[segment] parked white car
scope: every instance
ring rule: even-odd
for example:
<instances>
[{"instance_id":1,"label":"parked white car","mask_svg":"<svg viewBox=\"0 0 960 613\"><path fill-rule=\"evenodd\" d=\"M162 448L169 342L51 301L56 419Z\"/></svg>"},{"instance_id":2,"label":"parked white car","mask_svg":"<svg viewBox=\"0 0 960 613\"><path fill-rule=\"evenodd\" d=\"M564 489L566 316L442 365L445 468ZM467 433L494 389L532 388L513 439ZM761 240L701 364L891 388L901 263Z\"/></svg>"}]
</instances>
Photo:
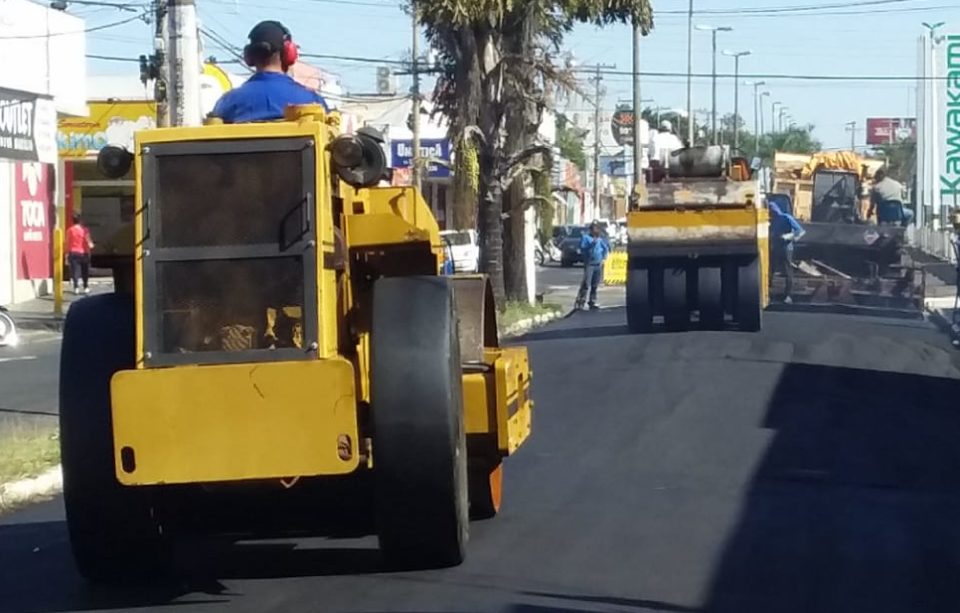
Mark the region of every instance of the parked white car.
<instances>
[{"instance_id":1,"label":"parked white car","mask_svg":"<svg viewBox=\"0 0 960 613\"><path fill-rule=\"evenodd\" d=\"M479 253L478 236L476 230L449 230L440 232L440 237L449 243L453 254L455 273L476 273L479 269Z\"/></svg>"}]
</instances>

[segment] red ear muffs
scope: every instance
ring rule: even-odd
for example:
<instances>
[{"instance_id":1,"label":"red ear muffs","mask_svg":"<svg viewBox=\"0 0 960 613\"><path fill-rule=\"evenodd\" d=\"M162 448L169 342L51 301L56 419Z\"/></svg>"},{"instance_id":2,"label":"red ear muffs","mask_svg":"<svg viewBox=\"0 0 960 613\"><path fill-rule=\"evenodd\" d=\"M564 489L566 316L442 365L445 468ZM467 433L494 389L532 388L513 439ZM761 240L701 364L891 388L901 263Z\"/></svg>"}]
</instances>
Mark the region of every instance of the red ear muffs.
<instances>
[{"instance_id":1,"label":"red ear muffs","mask_svg":"<svg viewBox=\"0 0 960 613\"><path fill-rule=\"evenodd\" d=\"M282 63L286 66L291 66L297 62L299 55L299 51L297 46L291 39L287 38L284 42L284 45L281 54Z\"/></svg>"}]
</instances>

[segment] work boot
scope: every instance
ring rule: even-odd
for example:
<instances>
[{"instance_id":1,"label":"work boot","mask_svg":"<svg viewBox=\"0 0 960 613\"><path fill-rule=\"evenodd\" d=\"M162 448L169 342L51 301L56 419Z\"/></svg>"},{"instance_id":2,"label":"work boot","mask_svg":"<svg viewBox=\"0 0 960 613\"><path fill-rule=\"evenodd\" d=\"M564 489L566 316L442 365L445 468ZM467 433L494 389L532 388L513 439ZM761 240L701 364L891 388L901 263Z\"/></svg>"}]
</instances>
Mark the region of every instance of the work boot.
<instances>
[{"instance_id":1,"label":"work boot","mask_svg":"<svg viewBox=\"0 0 960 613\"><path fill-rule=\"evenodd\" d=\"M589 310L592 311L596 311L600 310L599 304L595 303L590 303L589 306Z\"/></svg>"}]
</instances>

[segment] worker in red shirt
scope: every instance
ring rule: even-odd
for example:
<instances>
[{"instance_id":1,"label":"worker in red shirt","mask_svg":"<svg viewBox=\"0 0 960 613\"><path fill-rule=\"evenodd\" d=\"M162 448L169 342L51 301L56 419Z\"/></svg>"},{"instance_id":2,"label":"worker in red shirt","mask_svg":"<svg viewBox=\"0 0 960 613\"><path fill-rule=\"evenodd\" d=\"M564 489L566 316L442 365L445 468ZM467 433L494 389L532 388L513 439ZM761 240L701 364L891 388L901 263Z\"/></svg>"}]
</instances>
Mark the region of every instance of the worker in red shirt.
<instances>
[{"instance_id":1,"label":"worker in red shirt","mask_svg":"<svg viewBox=\"0 0 960 613\"><path fill-rule=\"evenodd\" d=\"M73 214L73 223L66 232L67 257L70 269L73 291L76 294L80 293L79 285L82 277L83 288L82 292L89 295L89 286L90 254L94 245L88 228L83 224L79 214Z\"/></svg>"}]
</instances>

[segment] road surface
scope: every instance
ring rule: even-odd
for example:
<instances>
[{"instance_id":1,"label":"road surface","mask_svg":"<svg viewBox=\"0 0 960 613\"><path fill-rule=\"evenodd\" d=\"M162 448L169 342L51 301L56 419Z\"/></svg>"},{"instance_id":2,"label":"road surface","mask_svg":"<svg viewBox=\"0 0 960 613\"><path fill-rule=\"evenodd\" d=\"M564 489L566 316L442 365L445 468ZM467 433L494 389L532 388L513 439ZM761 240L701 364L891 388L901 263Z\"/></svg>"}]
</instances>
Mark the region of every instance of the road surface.
<instances>
[{"instance_id":1,"label":"road surface","mask_svg":"<svg viewBox=\"0 0 960 613\"><path fill-rule=\"evenodd\" d=\"M57 386L59 363L60 335L49 332L28 330L21 333L21 344L14 348L6 347L0 348L0 433L15 425L56 425L58 398Z\"/></svg>"},{"instance_id":2,"label":"road surface","mask_svg":"<svg viewBox=\"0 0 960 613\"><path fill-rule=\"evenodd\" d=\"M72 570L59 500L39 505L0 519L0 613L105 610L268 611L579 613L589 611L644 611L750 613L957 612L960 603L960 365L946 338L924 322L794 313L768 313L763 333L626 334L622 308L579 314L533 333L528 339L535 371L536 424L532 440L507 464L505 509L498 519L473 525L468 562L455 569L407 573L383 573L371 538L316 539L193 546L183 555L180 579L148 588L88 589Z\"/></svg>"}]
</instances>

